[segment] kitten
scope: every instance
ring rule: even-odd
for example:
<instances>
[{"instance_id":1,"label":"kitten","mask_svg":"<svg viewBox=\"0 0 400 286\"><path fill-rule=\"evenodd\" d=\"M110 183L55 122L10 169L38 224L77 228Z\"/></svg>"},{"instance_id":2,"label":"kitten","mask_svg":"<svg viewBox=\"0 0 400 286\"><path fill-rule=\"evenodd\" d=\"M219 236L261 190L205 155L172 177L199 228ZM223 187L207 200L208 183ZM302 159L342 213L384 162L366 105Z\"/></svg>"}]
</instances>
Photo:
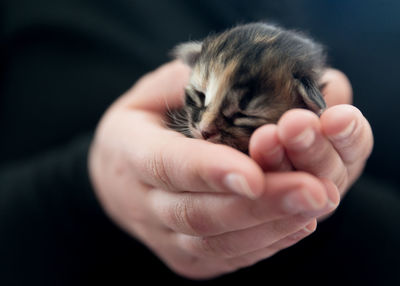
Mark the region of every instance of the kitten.
<instances>
[{"instance_id":1,"label":"kitten","mask_svg":"<svg viewBox=\"0 0 400 286\"><path fill-rule=\"evenodd\" d=\"M201 42L191 42L178 45L174 51L175 56L183 61L192 68L192 72L189 85L185 88L185 102L183 108L171 112L169 126L189 137L204 139L216 143L226 144L247 154L249 139L254 130L262 125L270 123L276 123L284 112L292 108L307 108L320 115L326 107L325 102L320 92L319 85L320 76L325 67L325 57L322 47L300 33L286 30L279 27L261 23L253 23L235 27L220 34L210 36Z\"/></svg>"}]
</instances>

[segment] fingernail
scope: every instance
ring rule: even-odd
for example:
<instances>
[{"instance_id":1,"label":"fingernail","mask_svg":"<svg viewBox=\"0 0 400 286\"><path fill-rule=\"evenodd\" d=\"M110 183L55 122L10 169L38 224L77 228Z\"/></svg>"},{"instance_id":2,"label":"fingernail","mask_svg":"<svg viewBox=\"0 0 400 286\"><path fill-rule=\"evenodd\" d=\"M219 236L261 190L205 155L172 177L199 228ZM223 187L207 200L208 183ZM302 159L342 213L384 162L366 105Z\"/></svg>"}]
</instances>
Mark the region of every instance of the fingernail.
<instances>
[{"instance_id":1,"label":"fingernail","mask_svg":"<svg viewBox=\"0 0 400 286\"><path fill-rule=\"evenodd\" d=\"M303 228L303 229L295 233L290 235L288 238L291 240L299 240L303 238L312 232L304 229L306 228Z\"/></svg>"},{"instance_id":2,"label":"fingernail","mask_svg":"<svg viewBox=\"0 0 400 286\"><path fill-rule=\"evenodd\" d=\"M291 192L283 198L282 206L285 211L291 214L295 214L303 212L313 211L318 210L323 208L325 204L323 203L317 202L307 191L303 190L299 191L293 191Z\"/></svg>"},{"instance_id":3,"label":"fingernail","mask_svg":"<svg viewBox=\"0 0 400 286\"><path fill-rule=\"evenodd\" d=\"M316 230L316 224L314 223L310 223L310 224L304 227L300 230L296 232L295 233L290 235L289 238L292 240L299 240L307 236L312 233Z\"/></svg>"},{"instance_id":4,"label":"fingernail","mask_svg":"<svg viewBox=\"0 0 400 286\"><path fill-rule=\"evenodd\" d=\"M340 132L332 136L334 140L342 140L348 138L354 131L356 125L356 121L354 120L352 120L347 126L346 128L345 128Z\"/></svg>"},{"instance_id":5,"label":"fingernail","mask_svg":"<svg viewBox=\"0 0 400 286\"><path fill-rule=\"evenodd\" d=\"M328 198L327 208L329 209L333 209L337 207L338 204L336 204L333 202Z\"/></svg>"},{"instance_id":6,"label":"fingernail","mask_svg":"<svg viewBox=\"0 0 400 286\"><path fill-rule=\"evenodd\" d=\"M292 146L293 147L300 149L305 149L311 146L313 143L315 139L315 133L313 129L312 128L308 128L296 136L291 139L290 140L289 142Z\"/></svg>"},{"instance_id":7,"label":"fingernail","mask_svg":"<svg viewBox=\"0 0 400 286\"><path fill-rule=\"evenodd\" d=\"M308 233L311 233L315 231L317 226L317 224L315 223L311 223L309 224L303 228L303 232L304 231Z\"/></svg>"},{"instance_id":8,"label":"fingernail","mask_svg":"<svg viewBox=\"0 0 400 286\"><path fill-rule=\"evenodd\" d=\"M266 150L262 153L267 157L272 156L276 154L282 150L282 149L281 145L278 145L273 148L268 150Z\"/></svg>"},{"instance_id":9,"label":"fingernail","mask_svg":"<svg viewBox=\"0 0 400 286\"><path fill-rule=\"evenodd\" d=\"M223 184L232 191L238 194L243 195L252 199L255 199L257 196L252 192L250 187L245 177L242 175L235 173L228 173L223 180Z\"/></svg>"},{"instance_id":10,"label":"fingernail","mask_svg":"<svg viewBox=\"0 0 400 286\"><path fill-rule=\"evenodd\" d=\"M283 160L284 156L284 151L281 145L278 145L273 148L265 151L264 151L262 155L266 163L267 161L269 165L278 165L280 166Z\"/></svg>"}]
</instances>

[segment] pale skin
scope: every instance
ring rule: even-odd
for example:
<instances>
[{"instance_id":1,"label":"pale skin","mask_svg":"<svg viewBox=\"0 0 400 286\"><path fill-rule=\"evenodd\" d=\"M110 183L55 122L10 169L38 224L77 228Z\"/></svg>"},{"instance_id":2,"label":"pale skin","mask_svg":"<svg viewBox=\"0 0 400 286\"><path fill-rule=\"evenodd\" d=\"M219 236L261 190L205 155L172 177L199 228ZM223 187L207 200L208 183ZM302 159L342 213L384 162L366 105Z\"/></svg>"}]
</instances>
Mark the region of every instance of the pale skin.
<instances>
[{"instance_id":1,"label":"pale skin","mask_svg":"<svg viewBox=\"0 0 400 286\"><path fill-rule=\"evenodd\" d=\"M352 93L349 81L340 71L328 70L323 78L329 82L323 92L329 107L320 118L308 110L292 110L284 114L278 124L262 126L254 133L250 142L250 157L229 147L201 140L188 138L164 127L165 110L182 105L183 89L189 78L190 69L178 61L174 61L145 76L111 106L104 115L97 129L89 157L89 171L96 194L105 211L121 228L146 245L175 272L186 277L197 279L210 278L237 270L269 257L303 239L315 230L318 219L332 213L349 187L359 176L372 149L373 137L368 122L358 109L350 105Z\"/></svg>"}]
</instances>

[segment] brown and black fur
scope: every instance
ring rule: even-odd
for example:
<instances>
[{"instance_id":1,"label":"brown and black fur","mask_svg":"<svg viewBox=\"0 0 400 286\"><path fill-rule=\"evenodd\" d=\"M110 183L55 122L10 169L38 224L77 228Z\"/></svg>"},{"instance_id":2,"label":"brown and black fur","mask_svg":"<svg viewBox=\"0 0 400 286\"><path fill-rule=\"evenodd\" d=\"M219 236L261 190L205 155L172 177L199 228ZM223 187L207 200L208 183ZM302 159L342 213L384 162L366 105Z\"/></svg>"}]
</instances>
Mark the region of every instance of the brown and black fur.
<instances>
[{"instance_id":1,"label":"brown and black fur","mask_svg":"<svg viewBox=\"0 0 400 286\"><path fill-rule=\"evenodd\" d=\"M172 112L170 126L190 137L201 138L217 143L226 144L244 152L248 151L249 138L254 130L264 124L277 122L281 115L286 111L292 108L307 108L319 114L325 109L325 103L319 89L319 82L321 74L325 67L325 56L321 46L300 33L286 30L279 27L261 23L255 23L235 27L220 34L208 37L202 42L193 42L180 45L175 50L175 55L193 68L190 82L186 89L185 104L181 110Z\"/></svg>"}]
</instances>

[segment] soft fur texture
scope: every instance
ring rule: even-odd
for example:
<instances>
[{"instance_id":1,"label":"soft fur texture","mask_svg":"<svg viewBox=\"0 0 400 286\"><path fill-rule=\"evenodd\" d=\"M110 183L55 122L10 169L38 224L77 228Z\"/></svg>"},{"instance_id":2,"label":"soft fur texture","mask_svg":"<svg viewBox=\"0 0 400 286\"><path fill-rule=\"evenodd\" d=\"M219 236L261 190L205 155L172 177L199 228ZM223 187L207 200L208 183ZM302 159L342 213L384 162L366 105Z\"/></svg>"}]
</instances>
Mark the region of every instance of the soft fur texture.
<instances>
[{"instance_id":1,"label":"soft fur texture","mask_svg":"<svg viewBox=\"0 0 400 286\"><path fill-rule=\"evenodd\" d=\"M320 115L325 108L325 102L319 90L319 82L320 76L325 66L325 57L322 47L301 33L286 30L279 27L262 23L254 23L235 27L222 33L208 37L202 42L191 42L179 45L175 48L174 53L176 57L181 59L193 69L189 84L186 88L185 104L182 109L170 112L169 126L190 137L206 139L212 142L226 144L244 152L248 151L249 138L254 130L264 124L271 123L276 123L282 114L290 108L307 108Z\"/></svg>"}]
</instances>

